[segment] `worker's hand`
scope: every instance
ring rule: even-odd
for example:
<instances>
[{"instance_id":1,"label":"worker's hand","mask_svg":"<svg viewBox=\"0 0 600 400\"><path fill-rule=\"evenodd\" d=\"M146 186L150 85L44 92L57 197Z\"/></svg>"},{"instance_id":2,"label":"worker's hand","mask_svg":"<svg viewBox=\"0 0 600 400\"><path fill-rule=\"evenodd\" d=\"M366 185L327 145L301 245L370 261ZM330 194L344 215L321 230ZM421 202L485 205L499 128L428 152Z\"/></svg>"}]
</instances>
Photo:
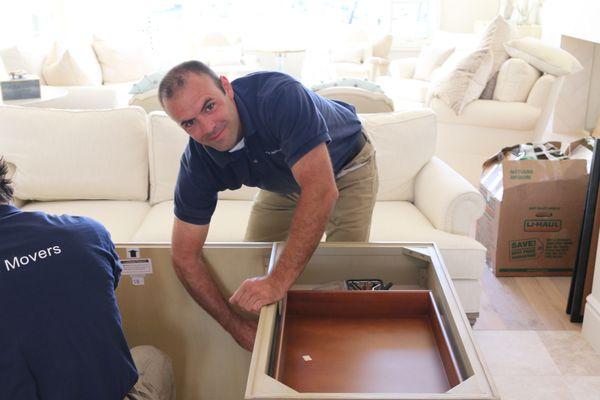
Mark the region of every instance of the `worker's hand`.
<instances>
[{"instance_id":1,"label":"worker's hand","mask_svg":"<svg viewBox=\"0 0 600 400\"><path fill-rule=\"evenodd\" d=\"M284 284L278 282L270 275L256 277L245 280L231 297L229 300L230 303L239 307L243 310L254 313L258 313L263 306L276 302L282 299L287 291L288 287Z\"/></svg>"},{"instance_id":2,"label":"worker's hand","mask_svg":"<svg viewBox=\"0 0 600 400\"><path fill-rule=\"evenodd\" d=\"M244 318L240 317L241 318L237 318L235 323L230 331L231 334L238 344L247 351L252 352L257 328L257 321Z\"/></svg>"}]
</instances>

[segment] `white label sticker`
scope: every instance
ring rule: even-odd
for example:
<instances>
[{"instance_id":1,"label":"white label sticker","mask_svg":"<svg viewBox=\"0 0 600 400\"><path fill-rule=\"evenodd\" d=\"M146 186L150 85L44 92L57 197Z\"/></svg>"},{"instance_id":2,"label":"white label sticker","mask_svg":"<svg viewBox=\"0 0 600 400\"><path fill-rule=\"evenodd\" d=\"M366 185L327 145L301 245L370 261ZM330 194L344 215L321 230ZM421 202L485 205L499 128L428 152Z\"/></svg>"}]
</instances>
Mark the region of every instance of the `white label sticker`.
<instances>
[{"instance_id":1,"label":"white label sticker","mask_svg":"<svg viewBox=\"0 0 600 400\"><path fill-rule=\"evenodd\" d=\"M304 355L301 357L305 360L303 361L309 362L307 361L312 361L312 357L311 359L310 355Z\"/></svg>"},{"instance_id":2,"label":"white label sticker","mask_svg":"<svg viewBox=\"0 0 600 400\"><path fill-rule=\"evenodd\" d=\"M139 258L141 253L139 248L126 248L126 258Z\"/></svg>"},{"instance_id":3,"label":"white label sticker","mask_svg":"<svg viewBox=\"0 0 600 400\"><path fill-rule=\"evenodd\" d=\"M122 275L141 275L150 274L153 272L152 267L152 263L150 258L134 258L132 259L128 258L121 261L123 268Z\"/></svg>"},{"instance_id":4,"label":"white label sticker","mask_svg":"<svg viewBox=\"0 0 600 400\"><path fill-rule=\"evenodd\" d=\"M135 276L131 276L132 282L133 285L136 286L144 285L145 282L144 275L139 276L137 275L133 275Z\"/></svg>"}]
</instances>

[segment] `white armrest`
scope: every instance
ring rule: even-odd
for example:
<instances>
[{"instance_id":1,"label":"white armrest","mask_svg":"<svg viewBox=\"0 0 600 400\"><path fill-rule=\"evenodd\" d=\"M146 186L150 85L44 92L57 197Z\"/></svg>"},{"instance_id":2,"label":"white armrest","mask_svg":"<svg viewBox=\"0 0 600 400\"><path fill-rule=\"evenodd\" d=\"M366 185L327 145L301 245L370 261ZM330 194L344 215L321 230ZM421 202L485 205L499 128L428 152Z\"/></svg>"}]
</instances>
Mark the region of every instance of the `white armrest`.
<instances>
[{"instance_id":1,"label":"white armrest","mask_svg":"<svg viewBox=\"0 0 600 400\"><path fill-rule=\"evenodd\" d=\"M540 108L542 108L546 103L550 94L551 89L553 85L556 80L555 76L549 74L545 74L538 79L535 83L530 92L526 102L531 105Z\"/></svg>"},{"instance_id":2,"label":"white armrest","mask_svg":"<svg viewBox=\"0 0 600 400\"><path fill-rule=\"evenodd\" d=\"M443 231L461 235L468 235L479 217L483 214L485 203L482 195L477 191L473 185L437 157L433 157L430 162L423 167L416 177L414 204L429 220L436 228Z\"/></svg>"},{"instance_id":3,"label":"white armrest","mask_svg":"<svg viewBox=\"0 0 600 400\"><path fill-rule=\"evenodd\" d=\"M404 79L411 79L414 75L415 68L417 60L417 57L412 57L408 58L404 58L391 61L389 67L390 75L395 78Z\"/></svg>"}]
</instances>

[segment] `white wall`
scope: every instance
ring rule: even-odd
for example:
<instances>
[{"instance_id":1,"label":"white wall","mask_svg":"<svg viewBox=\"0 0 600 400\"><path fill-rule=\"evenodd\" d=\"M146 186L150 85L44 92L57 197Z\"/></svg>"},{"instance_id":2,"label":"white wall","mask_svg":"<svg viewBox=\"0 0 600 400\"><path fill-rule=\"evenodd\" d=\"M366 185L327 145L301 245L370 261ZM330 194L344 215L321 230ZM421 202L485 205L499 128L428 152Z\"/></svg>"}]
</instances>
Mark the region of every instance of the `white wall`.
<instances>
[{"instance_id":1,"label":"white wall","mask_svg":"<svg viewBox=\"0 0 600 400\"><path fill-rule=\"evenodd\" d=\"M475 20L490 20L498 13L499 5L499 0L441 0L440 3L441 12L440 25L441 30L455 32L472 33Z\"/></svg>"}]
</instances>

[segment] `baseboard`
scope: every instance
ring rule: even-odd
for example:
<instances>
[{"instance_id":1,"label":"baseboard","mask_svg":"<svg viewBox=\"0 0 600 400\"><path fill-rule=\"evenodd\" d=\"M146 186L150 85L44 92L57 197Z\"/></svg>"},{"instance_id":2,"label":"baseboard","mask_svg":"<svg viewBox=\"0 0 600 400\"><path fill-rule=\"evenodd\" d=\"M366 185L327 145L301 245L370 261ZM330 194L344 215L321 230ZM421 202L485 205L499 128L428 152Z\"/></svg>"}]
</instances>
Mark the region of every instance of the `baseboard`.
<instances>
[{"instance_id":1,"label":"baseboard","mask_svg":"<svg viewBox=\"0 0 600 400\"><path fill-rule=\"evenodd\" d=\"M589 295L586 300L587 300L585 308L582 330L582 334L587 341L591 344L595 351L600 353L600 301L593 295Z\"/></svg>"}]
</instances>

